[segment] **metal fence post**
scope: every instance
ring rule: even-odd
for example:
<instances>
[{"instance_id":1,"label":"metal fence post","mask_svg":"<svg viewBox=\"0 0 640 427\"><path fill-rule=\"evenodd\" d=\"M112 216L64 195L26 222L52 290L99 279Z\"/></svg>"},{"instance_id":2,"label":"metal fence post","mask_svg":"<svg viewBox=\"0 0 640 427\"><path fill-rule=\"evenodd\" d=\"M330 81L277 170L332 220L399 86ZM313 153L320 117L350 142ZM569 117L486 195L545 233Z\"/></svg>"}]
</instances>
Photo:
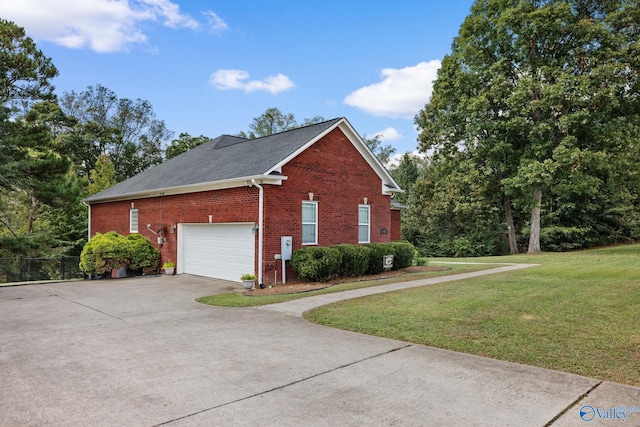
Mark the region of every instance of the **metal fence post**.
<instances>
[{"instance_id":1,"label":"metal fence post","mask_svg":"<svg viewBox=\"0 0 640 427\"><path fill-rule=\"evenodd\" d=\"M24 281L23 280L23 258L21 255L19 258L20 277L20 282Z\"/></svg>"},{"instance_id":2,"label":"metal fence post","mask_svg":"<svg viewBox=\"0 0 640 427\"><path fill-rule=\"evenodd\" d=\"M61 274L61 279L64 280L65 280L65 275L64 260L64 256L61 256L60 266Z\"/></svg>"}]
</instances>

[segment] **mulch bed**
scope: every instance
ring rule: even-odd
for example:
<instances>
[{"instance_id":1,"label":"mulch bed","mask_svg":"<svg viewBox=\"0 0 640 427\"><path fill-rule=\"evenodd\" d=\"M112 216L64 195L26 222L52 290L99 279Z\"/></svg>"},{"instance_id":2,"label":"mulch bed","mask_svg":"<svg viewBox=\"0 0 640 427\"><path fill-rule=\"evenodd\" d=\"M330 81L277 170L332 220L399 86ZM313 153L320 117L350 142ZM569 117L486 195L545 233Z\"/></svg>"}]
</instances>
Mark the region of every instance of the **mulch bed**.
<instances>
[{"instance_id":1,"label":"mulch bed","mask_svg":"<svg viewBox=\"0 0 640 427\"><path fill-rule=\"evenodd\" d=\"M324 282L311 282L295 279L284 284L280 284L262 289L256 286L253 290L243 292L244 295L251 296L257 296L281 294L287 294L307 292L324 288L341 283L351 283L361 281L367 281L384 279L394 277L398 277L410 273L415 273L441 271L449 269L448 267L434 266L414 266L400 270L385 272L375 275L366 275L355 278L341 278Z\"/></svg>"}]
</instances>

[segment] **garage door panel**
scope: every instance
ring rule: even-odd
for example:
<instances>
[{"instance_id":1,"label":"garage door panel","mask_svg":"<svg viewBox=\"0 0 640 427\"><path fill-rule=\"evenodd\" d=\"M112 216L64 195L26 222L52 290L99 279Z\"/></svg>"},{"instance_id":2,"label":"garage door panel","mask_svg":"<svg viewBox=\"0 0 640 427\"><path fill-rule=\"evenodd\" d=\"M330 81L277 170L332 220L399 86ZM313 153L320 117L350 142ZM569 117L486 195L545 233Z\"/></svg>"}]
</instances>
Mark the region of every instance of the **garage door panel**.
<instances>
[{"instance_id":1,"label":"garage door panel","mask_svg":"<svg viewBox=\"0 0 640 427\"><path fill-rule=\"evenodd\" d=\"M254 224L207 224L203 225L185 224L178 229L182 233L180 250L182 266L181 272L191 274L228 280L239 281L241 274L254 272L254 251L255 237L252 230Z\"/></svg>"}]
</instances>

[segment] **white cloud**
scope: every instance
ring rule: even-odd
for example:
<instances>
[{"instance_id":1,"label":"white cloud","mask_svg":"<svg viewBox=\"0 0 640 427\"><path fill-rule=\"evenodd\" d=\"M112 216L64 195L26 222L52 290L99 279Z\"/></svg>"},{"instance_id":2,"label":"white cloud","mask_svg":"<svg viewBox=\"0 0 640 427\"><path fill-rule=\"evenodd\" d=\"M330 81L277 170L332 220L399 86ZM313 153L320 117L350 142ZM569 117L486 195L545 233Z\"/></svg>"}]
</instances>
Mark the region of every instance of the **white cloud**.
<instances>
[{"instance_id":1,"label":"white cloud","mask_svg":"<svg viewBox=\"0 0 640 427\"><path fill-rule=\"evenodd\" d=\"M225 31L229 28L228 24L213 11L207 11L202 13L207 17L210 29L217 33Z\"/></svg>"},{"instance_id":2,"label":"white cloud","mask_svg":"<svg viewBox=\"0 0 640 427\"><path fill-rule=\"evenodd\" d=\"M388 167L391 168L397 167L400 163L404 154L408 154L413 157L416 157L420 159L424 159L428 157L429 155L428 153L424 153L417 150L412 151L404 153L398 153L396 152L391 158L389 162Z\"/></svg>"},{"instance_id":3,"label":"white cloud","mask_svg":"<svg viewBox=\"0 0 640 427\"><path fill-rule=\"evenodd\" d=\"M69 1L33 0L17 0L9 2L0 2L0 15L15 22L26 29L28 35L36 39L47 40L69 48L89 48L99 53L120 51L132 44L147 42L147 37L138 26L142 21L159 21L167 27L197 29L200 25L191 16L181 13L179 5L167 0L95 0Z\"/></svg>"},{"instance_id":4,"label":"white cloud","mask_svg":"<svg viewBox=\"0 0 640 427\"><path fill-rule=\"evenodd\" d=\"M275 94L285 91L295 86L293 82L286 76L280 73L274 76L269 76L261 80L249 80L249 73L243 70L229 69L222 69L213 73L210 77L210 82L215 88L223 90L234 89L243 90L247 93L258 91L266 91Z\"/></svg>"},{"instance_id":5,"label":"white cloud","mask_svg":"<svg viewBox=\"0 0 640 427\"><path fill-rule=\"evenodd\" d=\"M442 63L438 59L427 62L421 62L416 65L399 69L387 68L381 71L381 81L361 88L348 95L344 100L346 104L353 106L373 115L387 117L412 119L429 100L432 92L433 82L437 76L437 71Z\"/></svg>"},{"instance_id":6,"label":"white cloud","mask_svg":"<svg viewBox=\"0 0 640 427\"><path fill-rule=\"evenodd\" d=\"M402 134L399 133L396 129L392 127L389 127L385 129L375 133L374 135L376 136L380 136L381 140L384 141L395 141L400 140L404 138Z\"/></svg>"}]
</instances>

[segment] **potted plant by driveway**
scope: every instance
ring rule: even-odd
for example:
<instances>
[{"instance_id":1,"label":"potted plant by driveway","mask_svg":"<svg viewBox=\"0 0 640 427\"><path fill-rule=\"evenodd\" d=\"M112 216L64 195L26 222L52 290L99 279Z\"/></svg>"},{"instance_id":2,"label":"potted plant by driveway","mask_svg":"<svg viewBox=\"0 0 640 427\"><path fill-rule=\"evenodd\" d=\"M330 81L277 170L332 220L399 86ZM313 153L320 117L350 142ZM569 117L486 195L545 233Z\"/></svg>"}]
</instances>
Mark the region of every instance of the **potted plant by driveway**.
<instances>
[{"instance_id":1,"label":"potted plant by driveway","mask_svg":"<svg viewBox=\"0 0 640 427\"><path fill-rule=\"evenodd\" d=\"M175 263L174 263L170 261L166 261L163 265L162 268L165 272L166 275L173 275L175 271Z\"/></svg>"},{"instance_id":2,"label":"potted plant by driveway","mask_svg":"<svg viewBox=\"0 0 640 427\"><path fill-rule=\"evenodd\" d=\"M248 274L243 274L240 279L243 283L245 289L249 290L253 289L255 283L256 277L254 274L250 274L246 273Z\"/></svg>"}]
</instances>

